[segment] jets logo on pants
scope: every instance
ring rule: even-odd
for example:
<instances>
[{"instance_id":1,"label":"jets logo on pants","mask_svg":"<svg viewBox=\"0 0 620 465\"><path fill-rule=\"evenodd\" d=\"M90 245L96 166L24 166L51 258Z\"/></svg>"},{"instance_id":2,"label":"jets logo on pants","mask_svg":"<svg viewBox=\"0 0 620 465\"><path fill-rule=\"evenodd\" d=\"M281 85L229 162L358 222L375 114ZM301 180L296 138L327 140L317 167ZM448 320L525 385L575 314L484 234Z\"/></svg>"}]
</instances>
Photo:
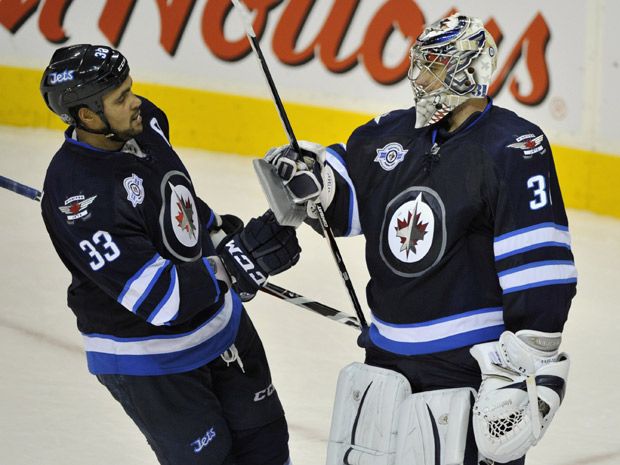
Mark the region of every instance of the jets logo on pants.
<instances>
[{"instance_id":1,"label":"jets logo on pants","mask_svg":"<svg viewBox=\"0 0 620 465\"><path fill-rule=\"evenodd\" d=\"M438 262L443 255L446 245L445 212L444 204L438 194L430 188L421 186L409 188L398 195L388 203L384 216L381 234L380 253L385 263L395 274L405 277L412 277L419 276Z\"/></svg>"}]
</instances>

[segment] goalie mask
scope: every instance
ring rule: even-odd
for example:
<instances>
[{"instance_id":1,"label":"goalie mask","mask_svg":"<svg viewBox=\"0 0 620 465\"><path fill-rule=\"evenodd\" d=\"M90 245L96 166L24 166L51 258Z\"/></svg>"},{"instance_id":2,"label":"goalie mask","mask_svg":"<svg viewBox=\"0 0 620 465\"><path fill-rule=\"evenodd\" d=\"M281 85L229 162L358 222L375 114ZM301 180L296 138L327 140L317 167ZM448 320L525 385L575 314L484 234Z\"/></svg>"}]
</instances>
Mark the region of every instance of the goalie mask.
<instances>
[{"instance_id":1,"label":"goalie mask","mask_svg":"<svg viewBox=\"0 0 620 465\"><path fill-rule=\"evenodd\" d=\"M410 52L411 63L408 76L413 89L416 109L416 128L423 127L437 122L462 103L471 98L481 98L487 95L492 75L495 70L497 50L494 40L485 28L481 19L455 14L434 23L426 28L417 39Z\"/></svg>"}]
</instances>

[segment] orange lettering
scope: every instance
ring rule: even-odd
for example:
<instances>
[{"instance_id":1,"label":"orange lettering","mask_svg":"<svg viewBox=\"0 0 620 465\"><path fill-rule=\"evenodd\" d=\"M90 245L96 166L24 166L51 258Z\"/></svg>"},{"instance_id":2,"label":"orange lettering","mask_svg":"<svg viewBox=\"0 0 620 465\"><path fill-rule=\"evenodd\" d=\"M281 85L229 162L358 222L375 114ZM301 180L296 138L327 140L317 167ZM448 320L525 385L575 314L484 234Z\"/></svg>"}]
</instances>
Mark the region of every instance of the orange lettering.
<instances>
[{"instance_id":1,"label":"orange lettering","mask_svg":"<svg viewBox=\"0 0 620 465\"><path fill-rule=\"evenodd\" d=\"M359 5L359 0L336 0L321 30L313 42L303 50L295 51L297 41L310 11L316 0L293 0L288 4L279 21L274 32L273 41L273 49L275 54L281 62L294 66L301 65L313 59L315 55L315 50L319 51L320 59L328 70L335 73L343 73L358 65L358 50L353 51L348 57L338 58L340 48L351 24L352 18Z\"/></svg>"},{"instance_id":2,"label":"orange lettering","mask_svg":"<svg viewBox=\"0 0 620 465\"><path fill-rule=\"evenodd\" d=\"M0 3L0 23L13 34L27 21L36 10L39 4L39 0L2 0Z\"/></svg>"},{"instance_id":3,"label":"orange lettering","mask_svg":"<svg viewBox=\"0 0 620 465\"><path fill-rule=\"evenodd\" d=\"M157 4L160 12L161 26L160 43L167 52L172 56L174 56L192 11L197 0L174 0L171 2L167 0L157 0Z\"/></svg>"},{"instance_id":4,"label":"orange lettering","mask_svg":"<svg viewBox=\"0 0 620 465\"><path fill-rule=\"evenodd\" d=\"M232 62L240 60L250 53L251 47L245 35L238 39L233 41L228 40L225 36L224 31L224 25L232 8L231 0L209 0L206 5L203 12L202 23L202 33L205 43L214 55L222 60ZM253 23L253 28L255 32L258 41L264 32L266 25L268 13L272 9L279 4L282 0L246 0L245 2L249 9L255 10L256 16ZM241 21L238 17L233 19Z\"/></svg>"},{"instance_id":5,"label":"orange lettering","mask_svg":"<svg viewBox=\"0 0 620 465\"><path fill-rule=\"evenodd\" d=\"M282 63L294 66L301 65L308 62L314 58L314 51L316 44L316 39L307 47L303 50L299 51L295 50L297 41L310 11L315 4L315 0L292 0L287 6L281 16L275 28L272 44L273 50L275 54Z\"/></svg>"},{"instance_id":6,"label":"orange lettering","mask_svg":"<svg viewBox=\"0 0 620 465\"><path fill-rule=\"evenodd\" d=\"M372 20L366 32L363 43L360 49L364 65L373 79L381 84L388 85L397 83L406 76L409 66L408 51L418 35L422 32L424 25L424 17L416 3L409 0L389 0L381 7ZM395 67L387 67L383 62L383 52L388 39L394 31L397 24L403 36L411 38L404 57Z\"/></svg>"},{"instance_id":7,"label":"orange lettering","mask_svg":"<svg viewBox=\"0 0 620 465\"><path fill-rule=\"evenodd\" d=\"M531 89L528 95L520 94L520 84L517 77L513 77L510 83L510 91L517 101L525 105L534 106L540 104L548 94L549 88L549 72L545 56L546 47L550 37L550 31L547 24L542 15L538 13L513 49L507 61L502 68L490 89L490 95L496 95L502 88L524 51L526 51L526 64L531 80Z\"/></svg>"},{"instance_id":8,"label":"orange lettering","mask_svg":"<svg viewBox=\"0 0 620 465\"><path fill-rule=\"evenodd\" d=\"M64 31L63 24L66 13L73 0L46 0L42 8L39 18L39 29L47 40L53 43L62 43L68 40L68 37Z\"/></svg>"},{"instance_id":9,"label":"orange lettering","mask_svg":"<svg viewBox=\"0 0 620 465\"><path fill-rule=\"evenodd\" d=\"M136 0L118 0L112 1L108 0L103 10L98 23L99 28L111 44L115 47L119 45L127 25L136 3Z\"/></svg>"}]
</instances>

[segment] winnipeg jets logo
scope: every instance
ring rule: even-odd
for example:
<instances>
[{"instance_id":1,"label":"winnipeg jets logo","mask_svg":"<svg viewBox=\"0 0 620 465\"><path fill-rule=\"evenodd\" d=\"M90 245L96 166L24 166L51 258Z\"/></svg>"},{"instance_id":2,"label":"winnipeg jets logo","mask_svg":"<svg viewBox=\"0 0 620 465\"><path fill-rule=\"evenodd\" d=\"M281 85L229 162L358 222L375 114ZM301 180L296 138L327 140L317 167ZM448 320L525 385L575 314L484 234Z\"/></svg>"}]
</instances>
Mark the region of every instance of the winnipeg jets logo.
<instances>
[{"instance_id":1,"label":"winnipeg jets logo","mask_svg":"<svg viewBox=\"0 0 620 465\"><path fill-rule=\"evenodd\" d=\"M415 277L420 276L439 262L444 255L447 235L445 219L445 207L441 198L437 192L425 186L412 186L401 192L392 199L386 207L381 228L379 251L382 259L386 266L396 275L404 277Z\"/></svg>"},{"instance_id":2,"label":"winnipeg jets logo","mask_svg":"<svg viewBox=\"0 0 620 465\"><path fill-rule=\"evenodd\" d=\"M176 237L185 247L192 247L198 242L197 216L195 202L191 193L185 186L180 184L175 186L171 182L167 182L171 190L170 207L170 211L172 216L173 230Z\"/></svg>"},{"instance_id":3,"label":"winnipeg jets logo","mask_svg":"<svg viewBox=\"0 0 620 465\"><path fill-rule=\"evenodd\" d=\"M527 159L531 158L535 153L539 153L544 154L545 152L544 146L541 145L544 139L544 135L535 136L534 134L526 134L516 138L516 142L511 144L507 145L507 149L508 148L518 149L523 151L523 157Z\"/></svg>"},{"instance_id":4,"label":"winnipeg jets logo","mask_svg":"<svg viewBox=\"0 0 620 465\"><path fill-rule=\"evenodd\" d=\"M125 178L123 182L124 187L127 192L127 200L129 200L134 208L139 204L142 204L145 194L143 184L143 180L139 177L133 173L130 177Z\"/></svg>"},{"instance_id":5,"label":"winnipeg jets logo","mask_svg":"<svg viewBox=\"0 0 620 465\"><path fill-rule=\"evenodd\" d=\"M393 226L393 231L388 240L392 252L397 259L404 262L411 263L419 261L427 254L431 247L434 228L434 218L430 207L424 202L422 193L419 193L415 200L406 202L395 211L392 217L391 223Z\"/></svg>"},{"instance_id":6,"label":"winnipeg jets logo","mask_svg":"<svg viewBox=\"0 0 620 465\"><path fill-rule=\"evenodd\" d=\"M391 171L400 163L404 160L404 158L408 151L402 147L402 145L396 142L392 142L379 149L376 149L377 155L373 161L378 162L383 169L387 171Z\"/></svg>"},{"instance_id":7,"label":"winnipeg jets logo","mask_svg":"<svg viewBox=\"0 0 620 465\"><path fill-rule=\"evenodd\" d=\"M77 219L85 218L89 214L88 207L93 203L97 196L94 196L87 198L83 195L76 195L68 198L64 201L64 205L58 207L61 212L67 215L67 221L70 223Z\"/></svg>"}]
</instances>

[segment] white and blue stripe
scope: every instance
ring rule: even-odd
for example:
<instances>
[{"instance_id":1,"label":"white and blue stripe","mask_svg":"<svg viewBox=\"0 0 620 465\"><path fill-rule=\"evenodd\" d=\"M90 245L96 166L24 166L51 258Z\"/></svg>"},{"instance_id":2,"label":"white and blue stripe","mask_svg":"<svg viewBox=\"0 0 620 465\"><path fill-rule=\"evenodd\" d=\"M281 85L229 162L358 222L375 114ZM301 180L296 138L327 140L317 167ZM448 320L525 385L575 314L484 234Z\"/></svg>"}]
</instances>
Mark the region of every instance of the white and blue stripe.
<instances>
[{"instance_id":1,"label":"white and blue stripe","mask_svg":"<svg viewBox=\"0 0 620 465\"><path fill-rule=\"evenodd\" d=\"M562 247L570 249L571 240L568 227L549 222L542 223L518 230L499 236L494 239L494 250L495 260L498 261L511 256L532 250L545 247Z\"/></svg>"},{"instance_id":2,"label":"white and blue stripe","mask_svg":"<svg viewBox=\"0 0 620 465\"><path fill-rule=\"evenodd\" d=\"M188 371L203 365L217 357L233 343L236 335L242 310L241 301L234 292L228 291L221 308L206 322L191 332L175 335L163 335L135 338L122 338L99 334L82 334L90 373L97 374L159 375Z\"/></svg>"},{"instance_id":3,"label":"white and blue stripe","mask_svg":"<svg viewBox=\"0 0 620 465\"><path fill-rule=\"evenodd\" d=\"M362 231L360 220L355 188L353 183L347 171L346 165L344 161L338 153L332 149L328 148L326 150L326 161L341 177L347 184L349 188L349 203L348 226L347 230L344 235L347 237L359 235ZM343 143L341 146L346 149Z\"/></svg>"},{"instance_id":4,"label":"white and blue stripe","mask_svg":"<svg viewBox=\"0 0 620 465\"><path fill-rule=\"evenodd\" d=\"M170 285L165 295L147 319L148 322L156 326L167 324L174 320L178 313L180 302L180 297L179 284L176 267L172 266L170 274Z\"/></svg>"},{"instance_id":5,"label":"white and blue stripe","mask_svg":"<svg viewBox=\"0 0 620 465\"><path fill-rule=\"evenodd\" d=\"M369 334L373 343L384 350L394 353L405 355L415 355L433 353L471 345L495 339L504 331L503 312L502 307L489 307L466 312L420 323L410 324L393 324L382 321L373 314Z\"/></svg>"},{"instance_id":6,"label":"white and blue stripe","mask_svg":"<svg viewBox=\"0 0 620 465\"><path fill-rule=\"evenodd\" d=\"M506 294L543 286L576 283L577 279L577 271L573 261L567 260L548 260L535 262L502 271L498 273L500 285L503 290L503 294Z\"/></svg>"},{"instance_id":7,"label":"white and blue stripe","mask_svg":"<svg viewBox=\"0 0 620 465\"><path fill-rule=\"evenodd\" d=\"M149 293L163 272L170 262L162 257L158 253L149 261L133 276L128 280L119 296L118 295L117 301L126 308L134 313L136 312L140 305Z\"/></svg>"}]
</instances>

